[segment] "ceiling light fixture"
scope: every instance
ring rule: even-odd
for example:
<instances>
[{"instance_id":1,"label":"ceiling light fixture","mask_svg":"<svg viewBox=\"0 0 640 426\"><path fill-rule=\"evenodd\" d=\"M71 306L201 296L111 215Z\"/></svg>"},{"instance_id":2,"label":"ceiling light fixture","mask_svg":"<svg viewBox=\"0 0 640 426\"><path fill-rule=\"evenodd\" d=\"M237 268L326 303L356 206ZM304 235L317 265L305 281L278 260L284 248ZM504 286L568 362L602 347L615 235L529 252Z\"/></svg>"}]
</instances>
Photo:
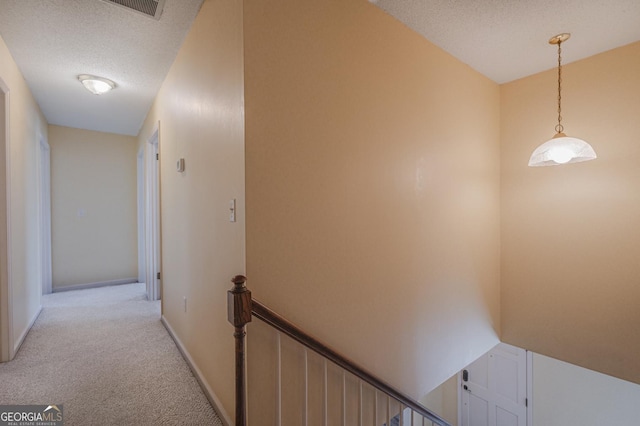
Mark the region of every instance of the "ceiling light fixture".
<instances>
[{"instance_id":1,"label":"ceiling light fixture","mask_svg":"<svg viewBox=\"0 0 640 426\"><path fill-rule=\"evenodd\" d=\"M92 93L98 95L108 92L116 87L116 84L112 81L108 79L91 75L83 74L78 75L78 79L84 86L88 90Z\"/></svg>"},{"instance_id":2,"label":"ceiling light fixture","mask_svg":"<svg viewBox=\"0 0 640 426\"><path fill-rule=\"evenodd\" d=\"M570 38L570 33L564 33L554 36L549 40L549 44L558 45L558 123L555 128L556 134L553 138L539 146L531 155L528 166L548 166L587 161L597 158L596 154L592 147L586 141L573 137L569 137L563 132L564 128L561 123L562 119L561 112L561 88L562 76L561 53L561 44Z\"/></svg>"}]
</instances>

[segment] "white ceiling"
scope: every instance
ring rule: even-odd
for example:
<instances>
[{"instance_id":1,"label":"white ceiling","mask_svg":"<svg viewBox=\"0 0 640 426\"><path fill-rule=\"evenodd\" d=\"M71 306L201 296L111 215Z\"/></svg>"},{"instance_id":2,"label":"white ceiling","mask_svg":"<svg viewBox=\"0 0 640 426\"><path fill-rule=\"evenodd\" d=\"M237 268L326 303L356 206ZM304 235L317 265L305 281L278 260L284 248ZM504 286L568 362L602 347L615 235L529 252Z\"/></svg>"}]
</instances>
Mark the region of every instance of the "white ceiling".
<instances>
[{"instance_id":1,"label":"white ceiling","mask_svg":"<svg viewBox=\"0 0 640 426\"><path fill-rule=\"evenodd\" d=\"M549 45L548 41L552 36L565 32L571 33L571 39L563 44L563 63L567 63L640 40L640 0L369 0L419 33L436 45L497 83L504 83L557 66L557 47Z\"/></svg>"},{"instance_id":2,"label":"white ceiling","mask_svg":"<svg viewBox=\"0 0 640 426\"><path fill-rule=\"evenodd\" d=\"M0 0L0 33L17 63L48 122L52 124L131 135L137 135L149 109L201 5L203 0L167 0L160 21L122 7L96 0ZM113 80L118 86L115 91L100 96L94 95L84 89L77 79L78 74L92 74Z\"/></svg>"},{"instance_id":3,"label":"white ceiling","mask_svg":"<svg viewBox=\"0 0 640 426\"><path fill-rule=\"evenodd\" d=\"M0 33L11 52L49 123L66 126L131 135L136 135L185 36L204 0L166 0L164 12L159 21L98 0L0 0ZM562 32L572 32L572 37L563 47L564 64L640 40L640 0L369 0L460 60L498 83L506 82L555 67L557 62L556 49L547 43L550 37ZM99 97L88 93L77 80L77 75L86 73L105 77L117 82L117 89Z\"/></svg>"}]
</instances>

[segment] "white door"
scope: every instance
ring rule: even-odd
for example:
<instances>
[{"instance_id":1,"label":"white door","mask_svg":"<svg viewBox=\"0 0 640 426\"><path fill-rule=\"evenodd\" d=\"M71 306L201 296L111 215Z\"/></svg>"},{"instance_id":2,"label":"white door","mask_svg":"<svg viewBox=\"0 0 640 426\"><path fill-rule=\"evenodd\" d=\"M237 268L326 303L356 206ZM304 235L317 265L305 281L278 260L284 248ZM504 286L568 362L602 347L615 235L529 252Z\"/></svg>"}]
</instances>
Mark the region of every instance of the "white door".
<instances>
[{"instance_id":1,"label":"white door","mask_svg":"<svg viewBox=\"0 0 640 426\"><path fill-rule=\"evenodd\" d=\"M526 350L501 343L459 373L460 380L461 426L527 426L527 355Z\"/></svg>"}]
</instances>

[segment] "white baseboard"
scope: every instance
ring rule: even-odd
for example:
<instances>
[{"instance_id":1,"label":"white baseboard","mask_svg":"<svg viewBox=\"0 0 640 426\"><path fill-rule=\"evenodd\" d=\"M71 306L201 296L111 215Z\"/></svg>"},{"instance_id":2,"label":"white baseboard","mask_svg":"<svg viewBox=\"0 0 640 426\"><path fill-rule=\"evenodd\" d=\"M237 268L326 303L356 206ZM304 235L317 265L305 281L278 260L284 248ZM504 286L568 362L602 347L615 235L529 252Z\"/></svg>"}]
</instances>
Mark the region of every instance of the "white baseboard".
<instances>
[{"instance_id":1,"label":"white baseboard","mask_svg":"<svg viewBox=\"0 0 640 426\"><path fill-rule=\"evenodd\" d=\"M53 293L66 291L77 290L109 286L127 284L136 283L138 282L137 278L127 278L115 280L98 282L82 284L72 285L60 287L55 287L52 289Z\"/></svg>"},{"instance_id":2,"label":"white baseboard","mask_svg":"<svg viewBox=\"0 0 640 426\"><path fill-rule=\"evenodd\" d=\"M174 341L183 357L189 366L205 395L224 424L226 426L233 426L234 424L228 414L224 409L219 399L206 380L186 349L169 324L163 314L161 317L161 321Z\"/></svg>"},{"instance_id":3,"label":"white baseboard","mask_svg":"<svg viewBox=\"0 0 640 426\"><path fill-rule=\"evenodd\" d=\"M28 325L23 331L18 339L14 345L13 356L15 357L29 332L42 311L42 305L40 305Z\"/></svg>"}]
</instances>

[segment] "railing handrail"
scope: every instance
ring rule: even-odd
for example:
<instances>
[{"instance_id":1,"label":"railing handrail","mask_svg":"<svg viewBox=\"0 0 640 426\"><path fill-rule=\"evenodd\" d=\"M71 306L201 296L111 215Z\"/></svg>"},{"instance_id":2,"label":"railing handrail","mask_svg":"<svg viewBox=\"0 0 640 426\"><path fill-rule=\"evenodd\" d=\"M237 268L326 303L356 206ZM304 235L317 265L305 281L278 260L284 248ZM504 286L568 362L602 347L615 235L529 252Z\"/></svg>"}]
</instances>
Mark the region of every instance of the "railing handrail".
<instances>
[{"instance_id":1,"label":"railing handrail","mask_svg":"<svg viewBox=\"0 0 640 426\"><path fill-rule=\"evenodd\" d=\"M359 366L354 362L345 357L302 330L255 299L252 299L252 315L275 328L330 361L399 402L404 406L411 409L429 420L442 426L449 426L448 422L429 410L421 404L408 396L402 393Z\"/></svg>"},{"instance_id":2,"label":"railing handrail","mask_svg":"<svg viewBox=\"0 0 640 426\"><path fill-rule=\"evenodd\" d=\"M270 309L260 302L251 298L250 291L245 287L246 278L242 276L236 276L232 281L235 285L234 289L229 292L229 321L236 326L236 339L240 337L244 340L244 333L238 333L238 321L234 321L233 318L243 317L245 321L242 328L251 320L246 317L252 315L295 340L310 349L377 389L399 402L403 406L409 408L425 418L440 426L451 426L448 422L416 401L375 376L359 366L355 363L318 340ZM232 302L232 295L242 295L243 300ZM246 415L244 411L240 414L236 405L236 414L244 419ZM241 380L236 374L236 384L239 380L244 383L244 371ZM236 340L236 355L238 355L238 344ZM244 423L239 423L235 426L244 426ZM244 394L241 401L244 405ZM243 309L244 313L238 312Z\"/></svg>"}]
</instances>

